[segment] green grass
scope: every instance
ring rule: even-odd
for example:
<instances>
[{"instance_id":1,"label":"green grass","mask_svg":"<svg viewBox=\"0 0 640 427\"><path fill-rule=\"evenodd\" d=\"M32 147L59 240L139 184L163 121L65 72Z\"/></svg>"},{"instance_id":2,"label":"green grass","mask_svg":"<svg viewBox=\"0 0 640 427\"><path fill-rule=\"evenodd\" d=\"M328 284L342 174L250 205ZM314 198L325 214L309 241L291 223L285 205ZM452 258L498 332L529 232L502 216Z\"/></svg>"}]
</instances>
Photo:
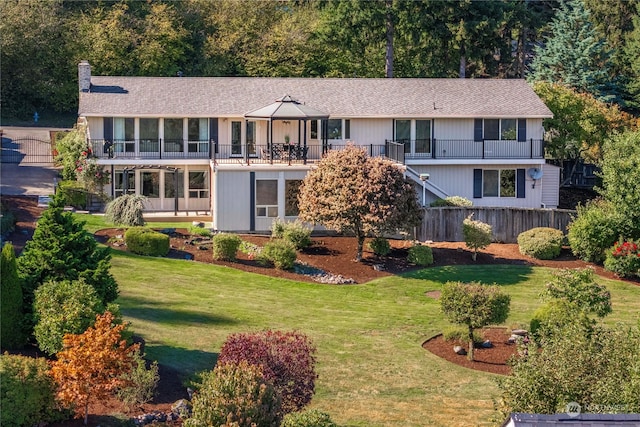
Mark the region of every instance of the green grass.
<instances>
[{"instance_id":1,"label":"green grass","mask_svg":"<svg viewBox=\"0 0 640 427\"><path fill-rule=\"evenodd\" d=\"M120 302L125 318L132 322L132 330L145 338L147 356L179 370L186 378L198 371L212 368L224 339L231 333L266 329L296 329L310 336L316 344L319 376L312 406L328 412L342 426L495 425L492 399L499 396L494 375L458 367L423 350L420 344L449 325L440 313L438 302L426 296L426 292L439 289L449 280L496 282L512 297L511 314L506 324L510 326L526 325L540 302L538 296L551 275L551 269L522 266L456 266L424 269L402 277L392 276L361 285L334 286L291 281L242 272L231 268L170 259L140 257L120 252L113 252L112 271L120 286ZM640 309L640 287L598 278L612 291L614 311L606 323L635 323Z\"/></svg>"},{"instance_id":2,"label":"green grass","mask_svg":"<svg viewBox=\"0 0 640 427\"><path fill-rule=\"evenodd\" d=\"M94 233L101 229L114 227L114 225L105 221L104 215L84 214L80 214L74 213L74 214L78 220L85 222L84 228L90 233ZM189 228L192 224L191 220L188 222L147 222L146 225L153 228Z\"/></svg>"}]
</instances>

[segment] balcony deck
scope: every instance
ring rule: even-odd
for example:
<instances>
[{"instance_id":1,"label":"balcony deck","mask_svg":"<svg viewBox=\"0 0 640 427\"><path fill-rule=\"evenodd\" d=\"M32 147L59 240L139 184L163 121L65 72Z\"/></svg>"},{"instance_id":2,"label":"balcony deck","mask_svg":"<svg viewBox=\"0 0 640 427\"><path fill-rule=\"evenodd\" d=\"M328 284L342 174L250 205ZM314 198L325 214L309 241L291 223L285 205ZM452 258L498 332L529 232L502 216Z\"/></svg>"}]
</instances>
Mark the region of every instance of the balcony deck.
<instances>
[{"instance_id":1,"label":"balcony deck","mask_svg":"<svg viewBox=\"0 0 640 427\"><path fill-rule=\"evenodd\" d=\"M304 147L299 145L279 144L260 145L256 144L218 144L213 141L147 141L143 140L124 141L90 140L90 146L94 155L100 159L158 160L207 159L219 164L303 164L319 162L328 151L343 149L347 145L342 142L337 144L331 143L325 146L315 144ZM433 139L417 141L409 140L387 141L383 144L359 144L372 157L382 156L403 164L408 160L421 160L427 162L433 160L502 159L506 160L521 159L544 159L544 144L542 140L512 141L478 140L440 140ZM422 152L416 152L417 147Z\"/></svg>"}]
</instances>

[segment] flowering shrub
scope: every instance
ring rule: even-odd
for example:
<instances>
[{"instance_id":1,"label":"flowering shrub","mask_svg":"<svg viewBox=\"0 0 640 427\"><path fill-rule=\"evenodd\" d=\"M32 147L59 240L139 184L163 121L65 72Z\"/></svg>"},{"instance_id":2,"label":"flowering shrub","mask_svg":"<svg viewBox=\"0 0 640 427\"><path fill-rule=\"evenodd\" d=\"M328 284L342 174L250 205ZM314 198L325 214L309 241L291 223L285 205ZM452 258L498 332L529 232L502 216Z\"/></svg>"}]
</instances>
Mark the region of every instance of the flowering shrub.
<instances>
[{"instance_id":1,"label":"flowering shrub","mask_svg":"<svg viewBox=\"0 0 640 427\"><path fill-rule=\"evenodd\" d=\"M76 162L76 177L79 182L81 182L86 189L93 192L103 193L103 187L110 183L109 172L105 170L103 166L99 166L96 161L92 156L91 148L81 152L80 156Z\"/></svg>"},{"instance_id":2,"label":"flowering shrub","mask_svg":"<svg viewBox=\"0 0 640 427\"><path fill-rule=\"evenodd\" d=\"M622 277L640 276L640 242L631 240L620 239L619 241L615 242L611 250L607 252L604 267Z\"/></svg>"}]
</instances>

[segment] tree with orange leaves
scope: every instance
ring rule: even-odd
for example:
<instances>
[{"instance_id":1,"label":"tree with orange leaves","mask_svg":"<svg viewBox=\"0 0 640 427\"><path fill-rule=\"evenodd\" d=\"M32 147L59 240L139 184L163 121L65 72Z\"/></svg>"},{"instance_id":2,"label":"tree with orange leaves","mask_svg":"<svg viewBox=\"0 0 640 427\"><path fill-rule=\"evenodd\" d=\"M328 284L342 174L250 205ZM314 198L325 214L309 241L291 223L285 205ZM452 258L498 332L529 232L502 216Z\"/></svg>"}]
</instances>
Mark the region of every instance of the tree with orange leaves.
<instances>
[{"instance_id":1,"label":"tree with orange leaves","mask_svg":"<svg viewBox=\"0 0 640 427\"><path fill-rule=\"evenodd\" d=\"M57 360L52 363L51 372L58 386L57 397L64 403L73 405L77 418L84 416L84 424L87 425L89 404L109 397L117 387L127 386L122 378L122 373L129 371L134 368L134 354L138 349L138 344L127 346L126 341L122 339L121 332L126 326L122 324L114 325L114 315L107 310L103 315L97 315L95 325L88 328L83 334L65 334L63 342L63 349L57 355Z\"/></svg>"}]
</instances>

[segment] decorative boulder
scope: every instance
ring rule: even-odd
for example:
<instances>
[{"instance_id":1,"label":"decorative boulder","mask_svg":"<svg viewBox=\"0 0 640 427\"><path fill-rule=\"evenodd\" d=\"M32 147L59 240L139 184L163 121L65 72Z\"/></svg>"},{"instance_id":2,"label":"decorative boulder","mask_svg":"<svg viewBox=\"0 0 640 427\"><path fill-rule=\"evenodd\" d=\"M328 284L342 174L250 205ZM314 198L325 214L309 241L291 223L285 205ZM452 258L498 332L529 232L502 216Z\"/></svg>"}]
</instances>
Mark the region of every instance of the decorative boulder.
<instances>
[{"instance_id":1,"label":"decorative boulder","mask_svg":"<svg viewBox=\"0 0 640 427\"><path fill-rule=\"evenodd\" d=\"M485 340L481 345L482 348L492 348L493 346L492 342L489 340Z\"/></svg>"},{"instance_id":2,"label":"decorative boulder","mask_svg":"<svg viewBox=\"0 0 640 427\"><path fill-rule=\"evenodd\" d=\"M466 355L467 353L467 351L462 347L457 345L453 347L453 350L456 354L461 355Z\"/></svg>"},{"instance_id":3,"label":"decorative boulder","mask_svg":"<svg viewBox=\"0 0 640 427\"><path fill-rule=\"evenodd\" d=\"M181 417L187 417L191 415L192 407L191 403L185 399L180 399L172 404L171 409L172 413L176 414Z\"/></svg>"},{"instance_id":4,"label":"decorative boulder","mask_svg":"<svg viewBox=\"0 0 640 427\"><path fill-rule=\"evenodd\" d=\"M527 331L523 329L515 329L510 332L514 335L523 336L524 336L528 335L528 331Z\"/></svg>"}]
</instances>

